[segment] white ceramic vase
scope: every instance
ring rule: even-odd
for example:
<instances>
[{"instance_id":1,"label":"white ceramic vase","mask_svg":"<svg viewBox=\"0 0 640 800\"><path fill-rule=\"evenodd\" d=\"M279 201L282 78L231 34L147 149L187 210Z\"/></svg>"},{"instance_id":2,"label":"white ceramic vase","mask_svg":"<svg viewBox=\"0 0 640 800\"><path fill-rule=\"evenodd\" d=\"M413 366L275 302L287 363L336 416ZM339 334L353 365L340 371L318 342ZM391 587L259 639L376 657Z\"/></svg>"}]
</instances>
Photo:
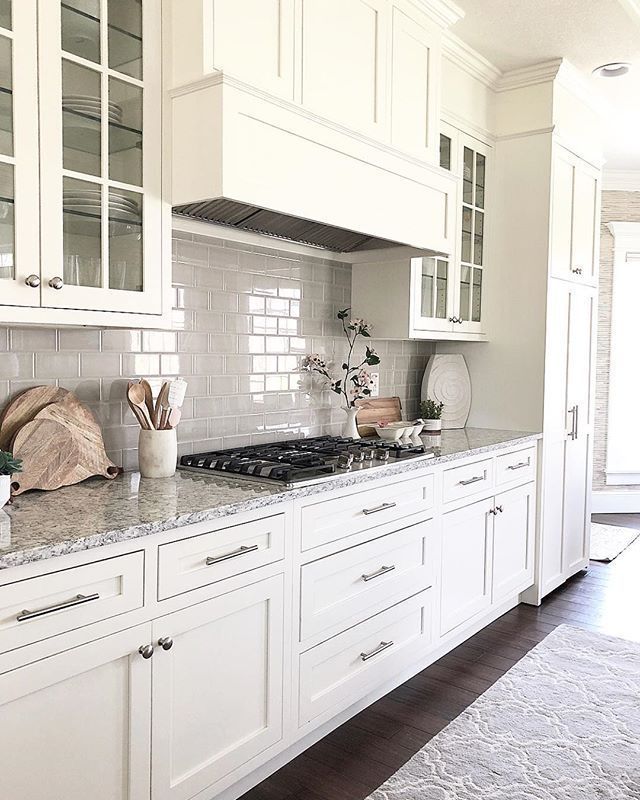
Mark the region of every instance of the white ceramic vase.
<instances>
[{"instance_id":1,"label":"white ceramic vase","mask_svg":"<svg viewBox=\"0 0 640 800\"><path fill-rule=\"evenodd\" d=\"M160 430L147 430L141 429L139 434L138 449L139 471L144 478L164 478L173 476L176 469L177 457L177 442L176 429Z\"/></svg>"},{"instance_id":2,"label":"white ceramic vase","mask_svg":"<svg viewBox=\"0 0 640 800\"><path fill-rule=\"evenodd\" d=\"M11 475L0 475L0 509L8 502L10 498L11 488Z\"/></svg>"},{"instance_id":3,"label":"white ceramic vase","mask_svg":"<svg viewBox=\"0 0 640 800\"><path fill-rule=\"evenodd\" d=\"M436 432L440 432L442 429L442 419L425 419L424 422L424 432L430 432L428 433Z\"/></svg>"},{"instance_id":4,"label":"white ceramic vase","mask_svg":"<svg viewBox=\"0 0 640 800\"><path fill-rule=\"evenodd\" d=\"M347 417L343 427L342 435L347 438L359 439L361 438L357 427L357 414L359 410L357 407L343 407Z\"/></svg>"}]
</instances>

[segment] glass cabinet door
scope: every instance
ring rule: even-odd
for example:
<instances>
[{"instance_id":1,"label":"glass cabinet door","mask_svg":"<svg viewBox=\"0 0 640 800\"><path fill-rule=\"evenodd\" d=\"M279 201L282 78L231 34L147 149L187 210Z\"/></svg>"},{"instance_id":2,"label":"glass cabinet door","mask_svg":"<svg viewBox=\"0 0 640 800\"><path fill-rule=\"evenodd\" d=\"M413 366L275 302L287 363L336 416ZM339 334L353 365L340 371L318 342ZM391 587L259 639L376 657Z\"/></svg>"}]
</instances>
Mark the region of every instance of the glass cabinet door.
<instances>
[{"instance_id":1,"label":"glass cabinet door","mask_svg":"<svg viewBox=\"0 0 640 800\"><path fill-rule=\"evenodd\" d=\"M412 258L413 283L415 300L414 299L413 319L414 327L420 330L441 331L447 331L451 329L452 285L449 260L441 257Z\"/></svg>"},{"instance_id":2,"label":"glass cabinet door","mask_svg":"<svg viewBox=\"0 0 640 800\"><path fill-rule=\"evenodd\" d=\"M0 0L0 304L40 306L38 140L36 0Z\"/></svg>"},{"instance_id":3,"label":"glass cabinet door","mask_svg":"<svg viewBox=\"0 0 640 800\"><path fill-rule=\"evenodd\" d=\"M49 31L41 40L41 93L48 99L41 120L44 140L42 174L43 207L51 209L46 221L43 214L43 243L47 241L51 255L43 275L43 305L65 308L160 313L162 292L160 276L161 254L160 155L161 120L160 111L160 4L152 0L40 0L40 25Z\"/></svg>"},{"instance_id":4,"label":"glass cabinet door","mask_svg":"<svg viewBox=\"0 0 640 800\"><path fill-rule=\"evenodd\" d=\"M485 264L485 203L487 160L487 154L481 145L466 137L461 137L461 193L459 253L458 318L468 331L479 330L482 319L482 299L483 271Z\"/></svg>"}]
</instances>

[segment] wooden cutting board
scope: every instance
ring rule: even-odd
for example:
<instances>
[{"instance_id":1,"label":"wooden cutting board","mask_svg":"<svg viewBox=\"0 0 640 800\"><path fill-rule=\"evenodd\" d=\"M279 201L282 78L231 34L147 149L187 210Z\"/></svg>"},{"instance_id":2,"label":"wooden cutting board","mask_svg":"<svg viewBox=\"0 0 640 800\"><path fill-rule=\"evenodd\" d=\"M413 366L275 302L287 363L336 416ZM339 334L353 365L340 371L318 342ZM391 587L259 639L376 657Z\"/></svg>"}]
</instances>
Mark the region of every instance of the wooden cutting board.
<instances>
[{"instance_id":1,"label":"wooden cutting board","mask_svg":"<svg viewBox=\"0 0 640 800\"><path fill-rule=\"evenodd\" d=\"M27 390L16 397L6 406L0 421L0 450L10 450L13 439L17 432L27 423L33 420L38 413L49 404L60 400L69 394L68 390L53 386L39 386Z\"/></svg>"},{"instance_id":2,"label":"wooden cutting board","mask_svg":"<svg viewBox=\"0 0 640 800\"><path fill-rule=\"evenodd\" d=\"M401 402L399 397L388 397L386 398L375 398L357 401L359 410L357 417L358 430L361 436L373 436L377 433L372 425L380 421L389 422L396 422L402 420L402 409Z\"/></svg>"},{"instance_id":3,"label":"wooden cutting board","mask_svg":"<svg viewBox=\"0 0 640 800\"><path fill-rule=\"evenodd\" d=\"M15 475L11 491L15 495L31 489L51 490L80 482L89 477L99 475L109 479L115 478L121 470L107 458L100 428L91 411L72 394L68 392L60 401L48 405L44 408L16 434L13 444L14 456L23 460L23 472Z\"/></svg>"}]
</instances>

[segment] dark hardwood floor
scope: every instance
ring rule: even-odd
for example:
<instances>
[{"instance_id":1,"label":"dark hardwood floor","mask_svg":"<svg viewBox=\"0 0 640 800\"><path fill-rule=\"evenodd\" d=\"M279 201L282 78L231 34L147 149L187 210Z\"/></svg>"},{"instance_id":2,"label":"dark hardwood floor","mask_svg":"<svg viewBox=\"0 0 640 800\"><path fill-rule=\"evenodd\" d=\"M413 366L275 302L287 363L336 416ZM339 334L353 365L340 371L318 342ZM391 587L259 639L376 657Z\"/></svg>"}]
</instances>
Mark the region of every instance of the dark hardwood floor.
<instances>
[{"instance_id":1,"label":"dark hardwood floor","mask_svg":"<svg viewBox=\"0 0 640 800\"><path fill-rule=\"evenodd\" d=\"M530 650L556 627L564 623L609 634L640 640L640 616L638 612L640 597L640 538L611 564L592 562L589 570L577 575L546 598L539 608L521 605L506 614L434 664L347 722L245 795L241 800L363 800ZM595 515L593 520L640 529L640 515Z\"/></svg>"}]
</instances>

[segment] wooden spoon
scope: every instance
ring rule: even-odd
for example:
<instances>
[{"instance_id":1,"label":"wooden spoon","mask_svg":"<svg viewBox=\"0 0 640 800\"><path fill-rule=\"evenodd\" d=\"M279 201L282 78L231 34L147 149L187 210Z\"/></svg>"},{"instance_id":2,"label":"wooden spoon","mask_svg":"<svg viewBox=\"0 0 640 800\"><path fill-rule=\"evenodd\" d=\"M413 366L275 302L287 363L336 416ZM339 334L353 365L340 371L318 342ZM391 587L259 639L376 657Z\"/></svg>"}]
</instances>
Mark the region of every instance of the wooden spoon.
<instances>
[{"instance_id":1,"label":"wooden spoon","mask_svg":"<svg viewBox=\"0 0 640 800\"><path fill-rule=\"evenodd\" d=\"M140 385L144 389L145 397L145 402L151 423L154 428L158 428L158 423L155 417L154 403L153 400L152 388L149 382L145 378L140 378Z\"/></svg>"},{"instance_id":2,"label":"wooden spoon","mask_svg":"<svg viewBox=\"0 0 640 800\"><path fill-rule=\"evenodd\" d=\"M164 382L156 400L155 412L158 429L164 429L169 411L169 407L168 398L170 386L169 382Z\"/></svg>"},{"instance_id":3,"label":"wooden spoon","mask_svg":"<svg viewBox=\"0 0 640 800\"><path fill-rule=\"evenodd\" d=\"M167 420L166 429L172 429L176 428L180 421L182 414L182 410L178 407L171 407Z\"/></svg>"},{"instance_id":4,"label":"wooden spoon","mask_svg":"<svg viewBox=\"0 0 640 800\"><path fill-rule=\"evenodd\" d=\"M140 424L143 429L150 430L152 427L151 419L145 401L145 389L138 383L134 383L129 386L127 395L129 403Z\"/></svg>"}]
</instances>

